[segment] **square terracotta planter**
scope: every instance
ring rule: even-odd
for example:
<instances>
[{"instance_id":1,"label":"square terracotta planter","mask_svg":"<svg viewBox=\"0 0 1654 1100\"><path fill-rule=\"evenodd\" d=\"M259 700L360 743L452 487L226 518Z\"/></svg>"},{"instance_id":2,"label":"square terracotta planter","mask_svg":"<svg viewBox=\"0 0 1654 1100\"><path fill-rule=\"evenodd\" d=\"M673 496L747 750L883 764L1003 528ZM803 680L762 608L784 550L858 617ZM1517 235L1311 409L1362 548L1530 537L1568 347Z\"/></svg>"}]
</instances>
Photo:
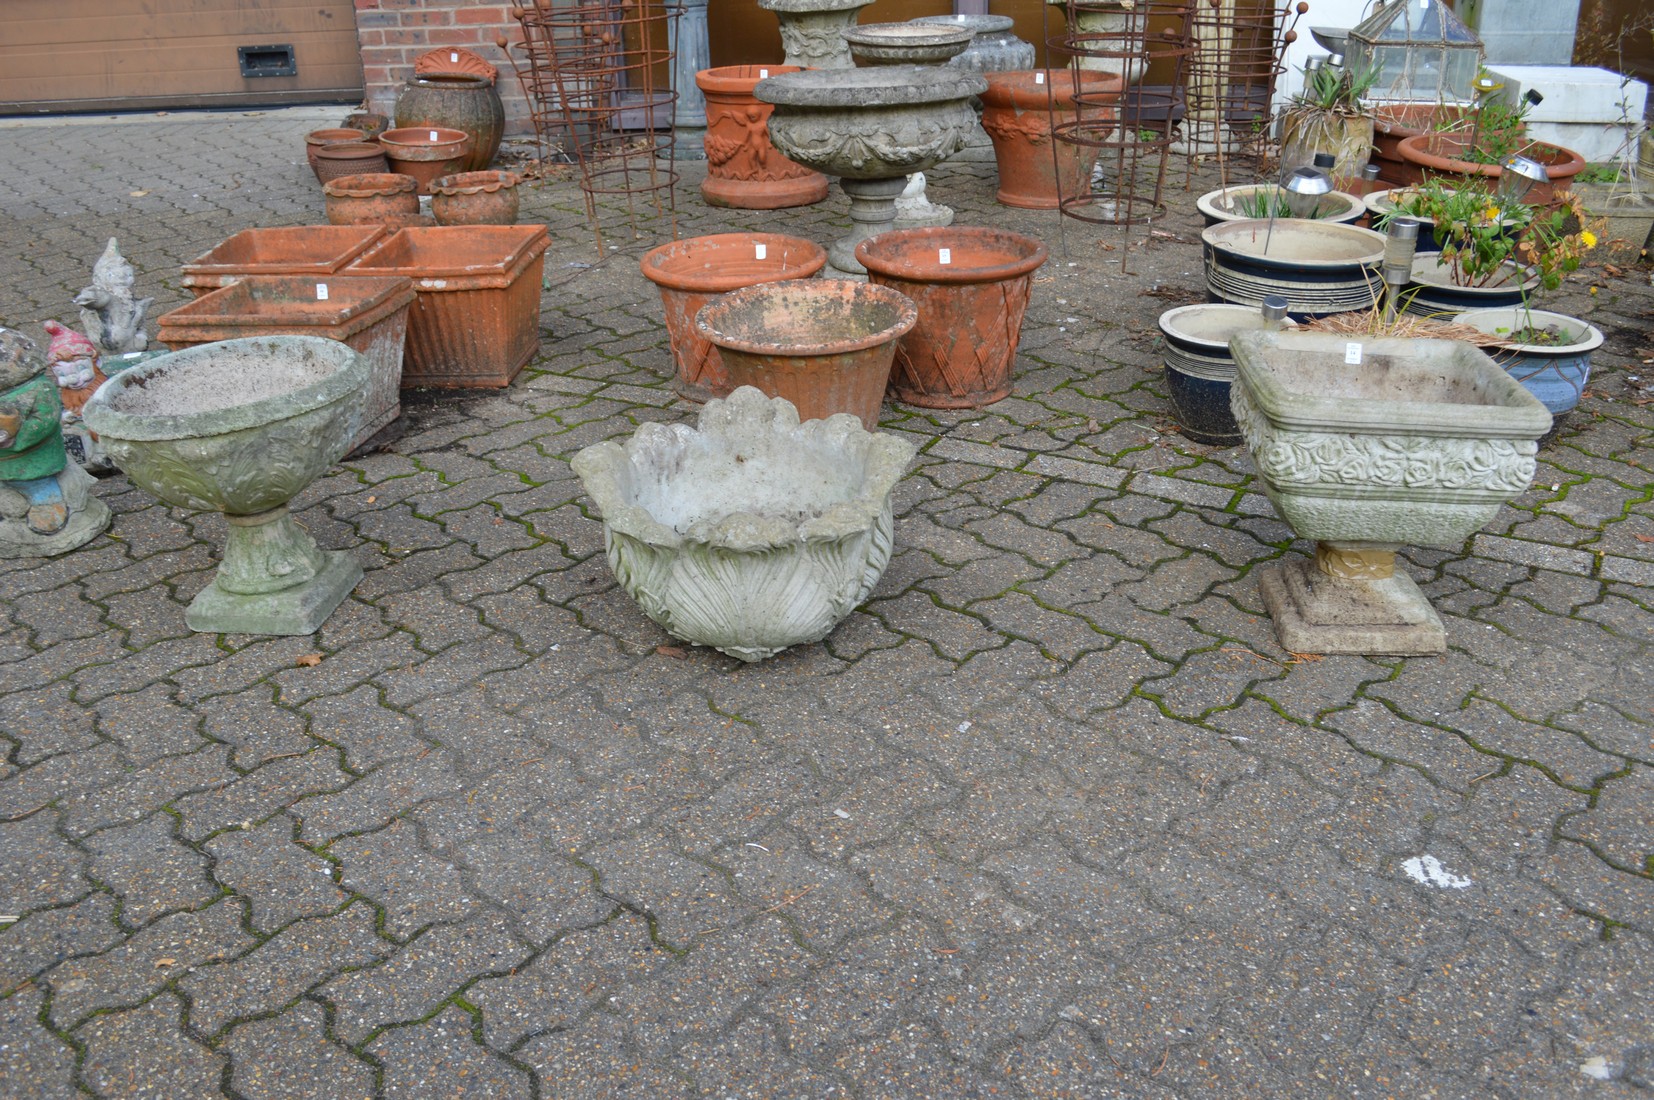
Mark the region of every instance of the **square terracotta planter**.
<instances>
[{"instance_id":1,"label":"square terracotta planter","mask_svg":"<svg viewBox=\"0 0 1654 1100\"><path fill-rule=\"evenodd\" d=\"M382 238L387 231L381 226L327 226L252 228L236 233L183 268L183 283L198 298L248 275L284 275L321 276L335 273Z\"/></svg>"},{"instance_id":2,"label":"square terracotta planter","mask_svg":"<svg viewBox=\"0 0 1654 1100\"><path fill-rule=\"evenodd\" d=\"M200 344L240 338L285 335L321 336L345 343L369 361L369 378L360 428L350 443L354 452L399 417L403 353L411 306L415 299L412 283L407 277L295 276L252 275L205 295L158 318L158 340L177 350Z\"/></svg>"},{"instance_id":3,"label":"square terracotta planter","mask_svg":"<svg viewBox=\"0 0 1654 1100\"><path fill-rule=\"evenodd\" d=\"M544 255L550 235L545 225L473 225L402 228L345 268L350 275L404 275L412 278L417 296L410 315L407 351L402 378L403 387L500 388L507 386L538 349L540 300Z\"/></svg>"}]
</instances>

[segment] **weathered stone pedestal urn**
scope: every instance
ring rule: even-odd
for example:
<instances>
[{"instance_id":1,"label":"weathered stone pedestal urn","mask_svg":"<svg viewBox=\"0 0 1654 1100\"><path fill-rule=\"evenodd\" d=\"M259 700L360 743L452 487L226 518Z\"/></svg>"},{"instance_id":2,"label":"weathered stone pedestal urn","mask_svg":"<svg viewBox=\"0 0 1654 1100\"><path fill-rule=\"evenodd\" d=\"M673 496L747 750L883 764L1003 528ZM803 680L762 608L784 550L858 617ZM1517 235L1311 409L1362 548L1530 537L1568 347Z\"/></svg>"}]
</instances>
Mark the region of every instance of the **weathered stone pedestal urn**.
<instances>
[{"instance_id":1,"label":"weathered stone pedestal urn","mask_svg":"<svg viewBox=\"0 0 1654 1100\"><path fill-rule=\"evenodd\" d=\"M977 121L970 99L986 90L986 81L972 73L902 64L846 70L806 71L772 77L757 84L754 95L776 108L768 123L771 140L788 158L841 180L850 200L851 234L829 247L829 263L841 273L866 274L853 252L857 243L894 227L895 201L905 188L907 174L930 168L960 149Z\"/></svg>"},{"instance_id":2,"label":"weathered stone pedestal urn","mask_svg":"<svg viewBox=\"0 0 1654 1100\"><path fill-rule=\"evenodd\" d=\"M874 0L758 0L758 6L777 15L785 55L783 63L788 66L819 69L850 68L853 63L848 47L840 32L856 23L861 9L870 5Z\"/></svg>"},{"instance_id":3,"label":"weathered stone pedestal urn","mask_svg":"<svg viewBox=\"0 0 1654 1100\"><path fill-rule=\"evenodd\" d=\"M190 509L223 512L230 528L224 558L213 580L189 605L185 622L195 631L284 635L313 634L361 578L364 571L348 551L324 551L288 513L288 502L345 453L360 423L370 369L368 361L343 343L316 337L275 336L204 344L142 363L109 379L85 406L85 421L132 480L167 503Z\"/></svg>"},{"instance_id":4,"label":"weathered stone pedestal urn","mask_svg":"<svg viewBox=\"0 0 1654 1100\"><path fill-rule=\"evenodd\" d=\"M1288 651L1323 654L1420 655L1445 652L1444 626L1414 582L1395 567L1395 550L1405 545L1455 549L1492 518L1502 504L1527 489L1535 473L1536 440L1549 428L1549 415L1542 404L1469 343L1433 340L1382 339L1353 343L1344 335L1245 332L1231 339L1238 382L1231 390L1232 409L1256 464L1259 482L1281 516L1299 536L1316 541L1315 558L1261 571L1259 587L1281 643Z\"/></svg>"},{"instance_id":5,"label":"weathered stone pedestal urn","mask_svg":"<svg viewBox=\"0 0 1654 1100\"><path fill-rule=\"evenodd\" d=\"M894 436L867 432L856 417L845 413L800 423L792 403L746 386L704 405L697 426L645 424L624 444L609 441L579 451L571 464L602 513L607 557L615 577L646 615L677 637L753 663L791 646L820 640L868 597L887 566L892 551L892 490L915 455L912 445Z\"/></svg>"}]
</instances>

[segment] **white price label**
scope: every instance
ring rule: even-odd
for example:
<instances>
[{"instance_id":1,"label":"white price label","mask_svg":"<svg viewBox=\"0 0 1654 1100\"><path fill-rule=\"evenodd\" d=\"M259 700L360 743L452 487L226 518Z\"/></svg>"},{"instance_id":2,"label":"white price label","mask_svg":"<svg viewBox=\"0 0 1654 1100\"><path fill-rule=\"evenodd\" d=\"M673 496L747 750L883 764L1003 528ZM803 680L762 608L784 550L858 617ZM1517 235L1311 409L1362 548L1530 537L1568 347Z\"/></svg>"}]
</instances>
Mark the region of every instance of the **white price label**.
<instances>
[{"instance_id":1,"label":"white price label","mask_svg":"<svg viewBox=\"0 0 1654 1100\"><path fill-rule=\"evenodd\" d=\"M439 136L438 131L432 129L429 133L429 140L435 142L439 140Z\"/></svg>"},{"instance_id":2,"label":"white price label","mask_svg":"<svg viewBox=\"0 0 1654 1100\"><path fill-rule=\"evenodd\" d=\"M1035 72L1035 81L1036 85L1043 85L1045 82L1045 76L1044 72Z\"/></svg>"},{"instance_id":3,"label":"white price label","mask_svg":"<svg viewBox=\"0 0 1654 1100\"><path fill-rule=\"evenodd\" d=\"M755 243L755 258L758 260L764 260L767 256L767 246L763 243Z\"/></svg>"},{"instance_id":4,"label":"white price label","mask_svg":"<svg viewBox=\"0 0 1654 1100\"><path fill-rule=\"evenodd\" d=\"M457 51L451 51L450 57L451 63L457 64L459 61L459 55Z\"/></svg>"},{"instance_id":5,"label":"white price label","mask_svg":"<svg viewBox=\"0 0 1654 1100\"><path fill-rule=\"evenodd\" d=\"M1362 361L1363 344L1356 342L1350 342L1346 344L1345 353L1345 363L1348 365L1359 365Z\"/></svg>"},{"instance_id":6,"label":"white price label","mask_svg":"<svg viewBox=\"0 0 1654 1100\"><path fill-rule=\"evenodd\" d=\"M951 249L947 248L940 248L938 252L938 262L942 265L947 265L951 264Z\"/></svg>"},{"instance_id":7,"label":"white price label","mask_svg":"<svg viewBox=\"0 0 1654 1100\"><path fill-rule=\"evenodd\" d=\"M759 71L760 79L766 79L770 76L768 68L761 68Z\"/></svg>"},{"instance_id":8,"label":"white price label","mask_svg":"<svg viewBox=\"0 0 1654 1100\"><path fill-rule=\"evenodd\" d=\"M329 299L329 289L327 283L318 283L315 288L316 292L316 299L319 301L325 301Z\"/></svg>"}]
</instances>

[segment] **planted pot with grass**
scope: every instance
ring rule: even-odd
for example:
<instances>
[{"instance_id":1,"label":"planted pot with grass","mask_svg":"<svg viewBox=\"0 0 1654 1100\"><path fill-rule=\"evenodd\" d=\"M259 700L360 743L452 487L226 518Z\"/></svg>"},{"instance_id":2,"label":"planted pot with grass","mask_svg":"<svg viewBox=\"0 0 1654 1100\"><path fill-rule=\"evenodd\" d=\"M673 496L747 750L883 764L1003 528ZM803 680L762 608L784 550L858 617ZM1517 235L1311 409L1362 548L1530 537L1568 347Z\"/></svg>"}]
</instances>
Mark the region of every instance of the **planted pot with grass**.
<instances>
[{"instance_id":1,"label":"planted pot with grass","mask_svg":"<svg viewBox=\"0 0 1654 1100\"><path fill-rule=\"evenodd\" d=\"M1304 87L1294 95L1282 118L1282 141L1280 165L1283 172L1313 164L1315 153L1326 152L1336 157L1332 172L1335 187L1346 192L1356 190L1362 168L1367 164L1373 147L1374 129L1372 117L1362 98L1375 82L1378 70L1349 64L1341 66L1324 65L1304 72Z\"/></svg>"},{"instance_id":2,"label":"planted pot with grass","mask_svg":"<svg viewBox=\"0 0 1654 1100\"><path fill-rule=\"evenodd\" d=\"M1207 226L1226 221L1298 217L1289 206L1282 188L1275 182L1222 187L1202 196L1196 201ZM1340 223L1355 223L1366 214L1366 208L1361 199L1346 193L1334 191L1321 197L1306 215L1309 219Z\"/></svg>"}]
</instances>

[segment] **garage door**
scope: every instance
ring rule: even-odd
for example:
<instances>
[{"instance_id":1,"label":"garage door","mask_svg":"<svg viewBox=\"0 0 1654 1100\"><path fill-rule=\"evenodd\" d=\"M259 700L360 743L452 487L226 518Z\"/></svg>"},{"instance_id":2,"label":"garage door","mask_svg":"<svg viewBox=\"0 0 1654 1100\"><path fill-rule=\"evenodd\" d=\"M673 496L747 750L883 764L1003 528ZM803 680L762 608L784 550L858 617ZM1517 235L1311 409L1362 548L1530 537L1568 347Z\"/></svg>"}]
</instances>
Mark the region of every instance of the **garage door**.
<instances>
[{"instance_id":1,"label":"garage door","mask_svg":"<svg viewBox=\"0 0 1654 1100\"><path fill-rule=\"evenodd\" d=\"M262 104L359 100L363 85L352 0L4 0L4 29L0 36L0 113Z\"/></svg>"}]
</instances>

